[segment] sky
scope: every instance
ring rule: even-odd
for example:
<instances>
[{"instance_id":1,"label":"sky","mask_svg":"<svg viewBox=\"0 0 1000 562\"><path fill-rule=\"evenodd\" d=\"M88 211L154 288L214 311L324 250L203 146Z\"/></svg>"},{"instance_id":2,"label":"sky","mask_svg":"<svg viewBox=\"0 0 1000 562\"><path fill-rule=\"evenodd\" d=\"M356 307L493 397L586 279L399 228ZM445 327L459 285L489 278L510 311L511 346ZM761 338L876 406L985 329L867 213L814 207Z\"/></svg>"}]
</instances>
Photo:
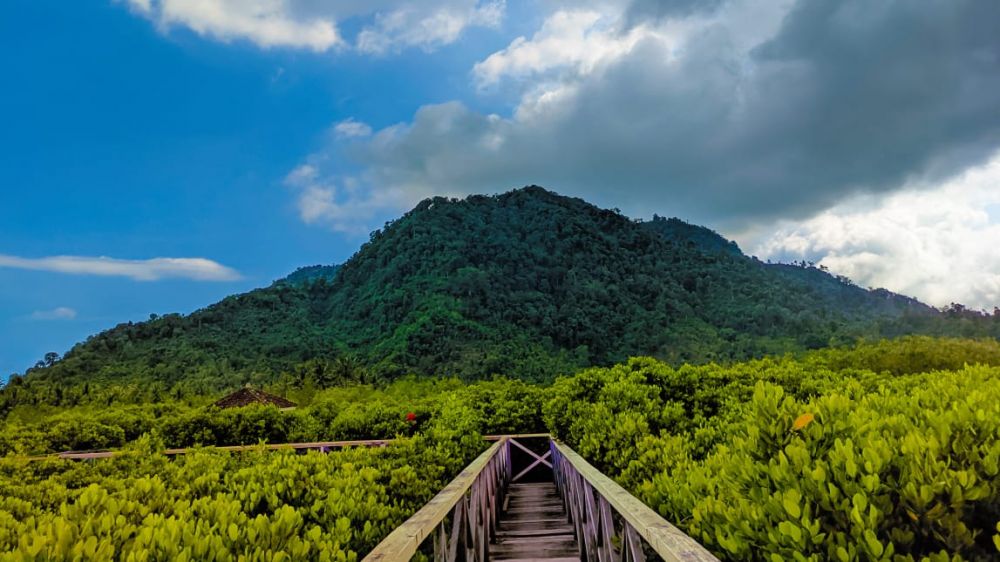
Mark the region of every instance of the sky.
<instances>
[{"instance_id":1,"label":"sky","mask_svg":"<svg viewBox=\"0 0 1000 562\"><path fill-rule=\"evenodd\" d=\"M379 227L428 196L497 193L533 183L638 217L675 216L716 229L761 259L815 261L866 286L887 288L941 307L955 301L982 310L1000 306L1000 49L1000 3L990 0L419 0L97 0L85 2L10 0L0 29L0 374L21 372L49 351L62 352L101 329L163 313L190 312L230 294L269 284L300 266L343 262Z\"/></svg>"}]
</instances>

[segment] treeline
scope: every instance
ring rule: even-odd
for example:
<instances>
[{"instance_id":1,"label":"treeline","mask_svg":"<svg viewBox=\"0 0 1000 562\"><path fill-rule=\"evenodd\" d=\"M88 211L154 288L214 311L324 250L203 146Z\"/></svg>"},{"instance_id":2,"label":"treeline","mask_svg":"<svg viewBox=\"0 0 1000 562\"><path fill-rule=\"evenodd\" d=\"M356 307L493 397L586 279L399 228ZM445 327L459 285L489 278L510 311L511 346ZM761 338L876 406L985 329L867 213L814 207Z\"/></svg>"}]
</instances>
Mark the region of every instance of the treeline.
<instances>
[{"instance_id":1,"label":"treeline","mask_svg":"<svg viewBox=\"0 0 1000 562\"><path fill-rule=\"evenodd\" d=\"M455 378L429 379L410 376L386 384L367 384L365 370L355 361L309 361L264 388L292 400L301 406L289 412L262 406L220 410L209 405L222 395L187 392L179 397L136 385L107 387L78 406L63 407L39 404L23 405L11 411L0 433L0 453L38 454L72 450L100 450L120 447L145 433L155 433L168 447L213 446L329 440L384 439L412 430L406 414L413 414L419 424L440 415L445 403L460 402L479 412L488 410L493 413L478 422L487 434L547 431L540 414L541 404L551 396L549 388L503 377L467 384ZM718 394L713 390L725 376L728 384L742 385L752 373L765 369L774 376L773 364L788 365L788 374L780 383L790 389L815 385L821 376L833 376L839 381L855 372L899 375L936 370L959 370L967 364L1000 365L1000 343L994 340L964 340L918 336L814 351L809 353L727 365L683 366L670 371L683 374L668 392L680 395ZM717 406L700 413L704 418L715 413ZM686 408L687 415L705 408Z\"/></svg>"},{"instance_id":2,"label":"treeline","mask_svg":"<svg viewBox=\"0 0 1000 562\"><path fill-rule=\"evenodd\" d=\"M521 381L501 379L466 386L456 379L428 380L406 378L380 388L364 385L353 385L314 392L300 390L287 395L307 405L288 411L259 405L221 410L210 405L196 406L177 402L70 408L41 416L33 412L15 412L4 424L0 433L0 454L36 455L56 452L117 449L145 434L152 434L168 447L251 445L262 442L275 443L367 439L389 439L419 431L432 420L439 419L458 404L476 415L477 429L489 434L544 431L540 411L543 389Z\"/></svg>"}]
</instances>

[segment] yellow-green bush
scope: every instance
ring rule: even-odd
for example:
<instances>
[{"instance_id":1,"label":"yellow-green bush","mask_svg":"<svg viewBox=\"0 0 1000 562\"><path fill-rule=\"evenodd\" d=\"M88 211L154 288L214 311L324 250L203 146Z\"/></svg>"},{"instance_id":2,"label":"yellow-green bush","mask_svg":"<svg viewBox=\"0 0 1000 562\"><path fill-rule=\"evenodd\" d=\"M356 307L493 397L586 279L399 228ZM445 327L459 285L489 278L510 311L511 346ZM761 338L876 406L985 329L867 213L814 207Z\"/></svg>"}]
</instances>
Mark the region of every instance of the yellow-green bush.
<instances>
[{"instance_id":1,"label":"yellow-green bush","mask_svg":"<svg viewBox=\"0 0 1000 562\"><path fill-rule=\"evenodd\" d=\"M952 371L919 372L914 361L907 369L870 371L857 358L839 358L853 364L837 372L814 360L765 360L727 366L673 368L650 359L638 359L607 369L592 369L556 382L544 410L551 429L650 505L726 560L774 561L787 560L833 561L995 560L1000 558L997 524L1000 519L1000 367L968 366Z\"/></svg>"},{"instance_id":2,"label":"yellow-green bush","mask_svg":"<svg viewBox=\"0 0 1000 562\"><path fill-rule=\"evenodd\" d=\"M156 452L163 445L146 439L121 456L93 463L76 463L58 460L32 461L10 457L0 460L0 560L20 561L49 560L315 560L349 562L366 552L435 493L483 447L481 440L434 428L427 435L402 440L386 448L356 448L327 454L257 451L234 455L212 450L197 451L169 460Z\"/></svg>"}]
</instances>

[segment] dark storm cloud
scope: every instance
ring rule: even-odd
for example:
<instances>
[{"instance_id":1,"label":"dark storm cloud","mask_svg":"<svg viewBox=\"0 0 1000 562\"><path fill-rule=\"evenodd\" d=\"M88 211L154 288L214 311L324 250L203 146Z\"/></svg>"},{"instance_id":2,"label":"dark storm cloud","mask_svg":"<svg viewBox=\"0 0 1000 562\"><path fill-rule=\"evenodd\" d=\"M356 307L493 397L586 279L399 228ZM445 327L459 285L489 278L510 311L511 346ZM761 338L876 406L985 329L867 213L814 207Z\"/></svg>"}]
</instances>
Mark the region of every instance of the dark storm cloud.
<instances>
[{"instance_id":1,"label":"dark storm cloud","mask_svg":"<svg viewBox=\"0 0 1000 562\"><path fill-rule=\"evenodd\" d=\"M789 154L797 152L793 172L799 176L816 175L806 183L816 190L838 190L855 186L874 190L894 188L910 174L949 175L981 160L998 148L1000 129L1000 3L988 1L847 2L802 2L788 15L778 35L751 53L762 72L755 82L761 97L757 104L772 123L763 123L753 137L774 139L769 150ZM787 123L777 136L770 135L774 121Z\"/></svg>"},{"instance_id":2,"label":"dark storm cloud","mask_svg":"<svg viewBox=\"0 0 1000 562\"><path fill-rule=\"evenodd\" d=\"M491 192L533 182L637 213L663 212L733 226L752 219L807 216L859 191L876 192L896 189L911 177L945 177L982 160L1000 147L1000 1L955 1L802 0L786 15L774 36L749 50L740 45L740 26L755 22L723 17L694 34L676 58L656 36L642 39L629 53L577 80L568 80L569 91L537 113L524 106L517 117L488 117L456 103L421 108L412 123L377 134L371 141L354 147L356 156L369 166L370 184L422 192Z\"/></svg>"},{"instance_id":3,"label":"dark storm cloud","mask_svg":"<svg viewBox=\"0 0 1000 562\"><path fill-rule=\"evenodd\" d=\"M644 22L657 21L667 18L687 17L693 14L713 11L723 4L723 0L632 0L626 9L624 19L626 29Z\"/></svg>"}]
</instances>

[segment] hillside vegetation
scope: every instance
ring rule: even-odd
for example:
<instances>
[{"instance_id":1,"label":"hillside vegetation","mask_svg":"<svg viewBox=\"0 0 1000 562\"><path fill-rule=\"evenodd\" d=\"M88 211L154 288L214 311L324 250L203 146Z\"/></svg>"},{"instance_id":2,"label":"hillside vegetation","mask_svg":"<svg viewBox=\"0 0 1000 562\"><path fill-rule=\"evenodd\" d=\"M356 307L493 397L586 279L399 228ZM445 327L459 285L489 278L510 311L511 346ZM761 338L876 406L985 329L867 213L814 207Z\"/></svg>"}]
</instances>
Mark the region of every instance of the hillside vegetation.
<instances>
[{"instance_id":1,"label":"hillside vegetation","mask_svg":"<svg viewBox=\"0 0 1000 562\"><path fill-rule=\"evenodd\" d=\"M382 388L363 385L295 392L302 408L285 412L266 406L223 411L177 403L63 409L41 419L5 422L0 440L6 453L126 445L126 455L92 463L55 460L29 461L15 454L0 460L0 560L82 559L355 560L363 555L485 447L480 434L550 431L726 561L988 561L1000 556L1000 349L997 341L947 340L919 337L725 365L672 366L651 358L635 358L612 367L588 369L544 387L506 378L467 384L455 379L402 379ZM303 454L258 452L230 454L207 449L169 461L155 450L168 445L204 445L410 435L389 448Z\"/></svg>"},{"instance_id":2,"label":"hillside vegetation","mask_svg":"<svg viewBox=\"0 0 1000 562\"><path fill-rule=\"evenodd\" d=\"M1000 315L985 315L954 307L945 314L911 299L882 290L870 291L808 265L771 265L743 255L737 246L705 228L658 216L647 223L533 186L499 195L428 199L380 231L343 265L306 267L271 286L229 298L187 316L168 315L145 322L124 324L87 339L60 358L53 354L0 392L0 411L24 405L119 402L202 395L250 382L260 384L311 379L320 387L344 381L379 382L408 374L456 376L468 380L499 374L540 382L587 367L610 365L636 355L652 356L671 364L737 360L914 333L970 337L1000 336Z\"/></svg>"}]
</instances>

